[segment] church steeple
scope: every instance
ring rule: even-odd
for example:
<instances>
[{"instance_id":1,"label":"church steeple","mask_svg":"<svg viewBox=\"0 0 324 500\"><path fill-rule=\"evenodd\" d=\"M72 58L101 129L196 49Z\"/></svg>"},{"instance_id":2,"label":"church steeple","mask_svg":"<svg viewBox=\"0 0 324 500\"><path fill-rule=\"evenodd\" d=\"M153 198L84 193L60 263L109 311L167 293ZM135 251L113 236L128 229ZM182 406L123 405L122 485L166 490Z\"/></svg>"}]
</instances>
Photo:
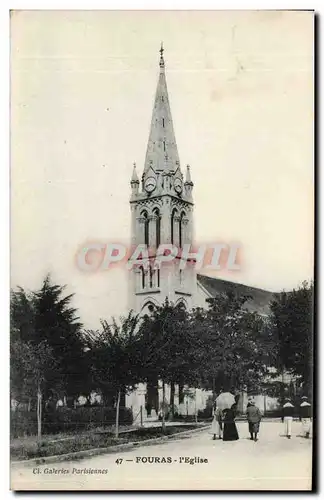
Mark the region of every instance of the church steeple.
<instances>
[{"instance_id":1,"label":"church steeple","mask_svg":"<svg viewBox=\"0 0 324 500\"><path fill-rule=\"evenodd\" d=\"M180 269L180 262L187 259L180 256L167 266L155 267L155 259L160 246L166 244L173 245L180 249L184 249L187 244L191 245L193 241L193 199L192 194L193 184L188 166L185 180L180 168L179 158L173 126L165 73L164 49L161 43L159 62L159 74L153 109L145 161L144 170L139 182L136 171L134 167L131 183L132 194L130 200L132 219L131 239L134 246L143 245L148 249L148 255L142 255L143 264L132 270L130 293L130 308L142 313L152 304L162 304L166 298L175 303L181 300L189 307L196 287L196 277L194 269L190 266Z\"/></svg>"},{"instance_id":2,"label":"church steeple","mask_svg":"<svg viewBox=\"0 0 324 500\"><path fill-rule=\"evenodd\" d=\"M147 148L144 170L144 176L151 167L156 172L161 172L168 171L175 172L179 165L179 158L174 131L168 94L165 72L164 49L161 43L159 67L160 69L159 78L156 91L151 123L149 138Z\"/></svg>"}]
</instances>

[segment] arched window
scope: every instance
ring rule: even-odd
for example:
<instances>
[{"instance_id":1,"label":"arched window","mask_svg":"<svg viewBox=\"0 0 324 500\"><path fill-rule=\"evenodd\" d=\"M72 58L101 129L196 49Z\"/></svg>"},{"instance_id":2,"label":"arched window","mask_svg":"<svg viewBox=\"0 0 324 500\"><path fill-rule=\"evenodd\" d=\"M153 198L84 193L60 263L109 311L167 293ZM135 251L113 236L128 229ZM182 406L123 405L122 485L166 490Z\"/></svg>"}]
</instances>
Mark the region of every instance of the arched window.
<instances>
[{"instance_id":1,"label":"arched window","mask_svg":"<svg viewBox=\"0 0 324 500\"><path fill-rule=\"evenodd\" d=\"M158 248L160 244L161 240L161 218L160 213L158 208L156 208L153 212L156 218L155 222L156 226L156 248Z\"/></svg>"},{"instance_id":2,"label":"arched window","mask_svg":"<svg viewBox=\"0 0 324 500\"><path fill-rule=\"evenodd\" d=\"M142 214L142 216L144 219L144 242L147 247L149 244L149 220L148 215L146 211L145 210Z\"/></svg>"},{"instance_id":3,"label":"arched window","mask_svg":"<svg viewBox=\"0 0 324 500\"><path fill-rule=\"evenodd\" d=\"M175 220L174 220L177 215L177 210L175 209L173 209L171 216L171 243L174 244L175 234Z\"/></svg>"},{"instance_id":4,"label":"arched window","mask_svg":"<svg viewBox=\"0 0 324 500\"><path fill-rule=\"evenodd\" d=\"M179 247L182 248L183 240L183 218L185 217L185 213L183 211L180 216L179 223Z\"/></svg>"},{"instance_id":5,"label":"arched window","mask_svg":"<svg viewBox=\"0 0 324 500\"><path fill-rule=\"evenodd\" d=\"M153 274L154 272L151 265L149 267L149 287L152 288L153 286Z\"/></svg>"},{"instance_id":6,"label":"arched window","mask_svg":"<svg viewBox=\"0 0 324 500\"><path fill-rule=\"evenodd\" d=\"M145 315L145 314L149 315L152 314L157 305L151 300L153 299L149 299L148 301L144 303L141 309L141 313Z\"/></svg>"},{"instance_id":7,"label":"arched window","mask_svg":"<svg viewBox=\"0 0 324 500\"><path fill-rule=\"evenodd\" d=\"M142 287L144 290L145 286L145 271L143 266L140 267L141 271Z\"/></svg>"},{"instance_id":8,"label":"arched window","mask_svg":"<svg viewBox=\"0 0 324 500\"><path fill-rule=\"evenodd\" d=\"M182 298L178 299L178 300L175 305L179 307L180 308L188 309L188 306L185 299Z\"/></svg>"}]
</instances>

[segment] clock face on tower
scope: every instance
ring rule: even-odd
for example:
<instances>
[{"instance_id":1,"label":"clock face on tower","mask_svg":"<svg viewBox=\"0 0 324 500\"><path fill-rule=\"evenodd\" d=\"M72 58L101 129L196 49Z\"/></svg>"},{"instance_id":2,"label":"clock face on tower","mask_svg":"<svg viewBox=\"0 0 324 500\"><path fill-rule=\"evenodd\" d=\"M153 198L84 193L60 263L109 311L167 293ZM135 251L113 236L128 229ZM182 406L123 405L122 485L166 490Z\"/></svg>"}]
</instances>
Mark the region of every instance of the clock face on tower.
<instances>
[{"instance_id":1,"label":"clock face on tower","mask_svg":"<svg viewBox=\"0 0 324 500\"><path fill-rule=\"evenodd\" d=\"M182 181L180 179L176 179L174 183L174 188L175 190L179 195L182 191Z\"/></svg>"},{"instance_id":2,"label":"clock face on tower","mask_svg":"<svg viewBox=\"0 0 324 500\"><path fill-rule=\"evenodd\" d=\"M153 177L149 177L145 182L145 190L149 193L150 193L155 189L156 185L156 179Z\"/></svg>"}]
</instances>

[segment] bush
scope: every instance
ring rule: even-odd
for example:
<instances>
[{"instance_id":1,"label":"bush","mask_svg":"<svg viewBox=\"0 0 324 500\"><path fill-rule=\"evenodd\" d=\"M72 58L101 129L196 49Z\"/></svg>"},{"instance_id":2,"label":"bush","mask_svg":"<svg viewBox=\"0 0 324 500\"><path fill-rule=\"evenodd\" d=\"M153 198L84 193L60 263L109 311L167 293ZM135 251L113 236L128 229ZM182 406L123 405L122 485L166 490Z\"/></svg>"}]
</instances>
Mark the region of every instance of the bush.
<instances>
[{"instance_id":1,"label":"bush","mask_svg":"<svg viewBox=\"0 0 324 500\"><path fill-rule=\"evenodd\" d=\"M182 426L171 426L166 428L164 433L161 427L157 428L150 428L140 429L122 434L118 439L108 433L102 433L96 432L68 437L62 439L52 440L52 438L43 438L39 444L36 437L30 437L13 441L10 446L10 450L11 460L21 460L59 455L81 451L93 448L103 448L123 443L132 442L139 442L147 439L151 439L167 435L171 435L197 427L193 425L185 428Z\"/></svg>"},{"instance_id":2,"label":"bush","mask_svg":"<svg viewBox=\"0 0 324 500\"><path fill-rule=\"evenodd\" d=\"M116 420L116 408L96 406L98 407L80 407L73 409L65 407L60 407L53 411L44 413L42 424L42 430L43 434L55 434L65 432L77 432L84 431L100 427L105 427L114 425ZM11 438L20 437L26 435L35 435L37 432L37 417L36 412L24 410L11 411ZM131 409L124 407L120 407L119 422L122 425L132 425L133 421L133 417Z\"/></svg>"},{"instance_id":3,"label":"bush","mask_svg":"<svg viewBox=\"0 0 324 500\"><path fill-rule=\"evenodd\" d=\"M27 435L33 435L37 434L37 416L36 411L27 411L27 409L16 409L15 411L11 411L10 425L11 429L11 437L19 437Z\"/></svg>"},{"instance_id":4,"label":"bush","mask_svg":"<svg viewBox=\"0 0 324 500\"><path fill-rule=\"evenodd\" d=\"M281 418L282 416L282 409L280 408L277 409L269 410L266 411L264 416L270 418ZM294 412L293 418L298 418L299 420L299 407L295 407Z\"/></svg>"},{"instance_id":5,"label":"bush","mask_svg":"<svg viewBox=\"0 0 324 500\"><path fill-rule=\"evenodd\" d=\"M186 422L195 422L196 418L195 415L185 415L179 414L176 419L177 421Z\"/></svg>"},{"instance_id":6,"label":"bush","mask_svg":"<svg viewBox=\"0 0 324 500\"><path fill-rule=\"evenodd\" d=\"M212 418L212 408L211 406L207 406L202 410L198 410L198 414L197 415L198 419L199 419L203 420Z\"/></svg>"},{"instance_id":7,"label":"bush","mask_svg":"<svg viewBox=\"0 0 324 500\"><path fill-rule=\"evenodd\" d=\"M111 436L104 436L96 434L90 435L79 435L73 436L69 439L65 439L56 441L47 441L44 438L41 443L37 443L36 438L28 438L19 442L10 443L10 452L11 460L25 460L38 457L45 457L86 450L93 448L100 448L109 446L117 443L119 444L127 441L122 438L116 439Z\"/></svg>"}]
</instances>

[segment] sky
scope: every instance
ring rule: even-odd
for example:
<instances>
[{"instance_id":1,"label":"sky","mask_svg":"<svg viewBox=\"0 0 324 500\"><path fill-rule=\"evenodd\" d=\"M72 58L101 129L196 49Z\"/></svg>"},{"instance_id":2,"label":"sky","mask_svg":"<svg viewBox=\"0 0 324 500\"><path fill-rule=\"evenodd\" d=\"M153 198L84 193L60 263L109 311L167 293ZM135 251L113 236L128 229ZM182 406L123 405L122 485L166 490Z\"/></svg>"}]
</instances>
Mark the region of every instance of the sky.
<instances>
[{"instance_id":1,"label":"sky","mask_svg":"<svg viewBox=\"0 0 324 500\"><path fill-rule=\"evenodd\" d=\"M75 293L74 302L86 327L97 328L101 319L124 313L127 307L128 273L121 269L87 274L76 267L75 256L80 246L89 241L128 241L130 237L130 181L134 160L140 174L143 169L154 98L159 72L159 47L163 39L169 98L182 170L190 163L193 183L195 242L237 242L241 245L243 264L239 272L220 272L216 276L273 291L292 288L313 277L314 215L313 12L272 11L14 11L11 17L11 285L37 290L48 271L55 282L67 285L66 292Z\"/></svg>"}]
</instances>

